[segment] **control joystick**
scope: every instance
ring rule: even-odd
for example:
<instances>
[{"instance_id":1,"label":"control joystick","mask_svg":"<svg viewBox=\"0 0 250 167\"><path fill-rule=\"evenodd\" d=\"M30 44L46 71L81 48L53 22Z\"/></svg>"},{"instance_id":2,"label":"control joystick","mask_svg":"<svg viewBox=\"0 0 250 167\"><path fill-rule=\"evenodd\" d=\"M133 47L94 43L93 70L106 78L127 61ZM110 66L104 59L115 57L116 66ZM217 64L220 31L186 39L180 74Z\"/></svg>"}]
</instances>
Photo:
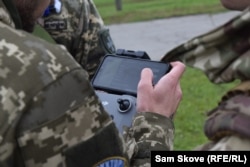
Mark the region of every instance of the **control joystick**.
<instances>
[{"instance_id":1,"label":"control joystick","mask_svg":"<svg viewBox=\"0 0 250 167\"><path fill-rule=\"evenodd\" d=\"M131 108L131 103L129 99L123 99L119 98L118 100L117 98L118 107L118 111L124 113L130 110Z\"/></svg>"},{"instance_id":2,"label":"control joystick","mask_svg":"<svg viewBox=\"0 0 250 167\"><path fill-rule=\"evenodd\" d=\"M119 95L111 94L101 91L96 91L96 93L100 99L103 106L108 113L111 117L115 123L120 132L123 133L123 128L124 126L129 127L131 126L133 118L136 113L136 97L129 95Z\"/></svg>"}]
</instances>

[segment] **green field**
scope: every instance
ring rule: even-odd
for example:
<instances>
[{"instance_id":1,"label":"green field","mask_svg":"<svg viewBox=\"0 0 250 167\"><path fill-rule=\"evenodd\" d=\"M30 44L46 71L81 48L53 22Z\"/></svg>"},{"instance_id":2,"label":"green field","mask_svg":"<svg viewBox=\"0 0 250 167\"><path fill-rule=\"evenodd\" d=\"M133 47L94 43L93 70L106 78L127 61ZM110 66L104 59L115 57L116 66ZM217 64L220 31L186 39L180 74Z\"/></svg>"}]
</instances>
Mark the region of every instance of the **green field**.
<instances>
[{"instance_id":1,"label":"green field","mask_svg":"<svg viewBox=\"0 0 250 167\"><path fill-rule=\"evenodd\" d=\"M95 3L106 24L120 23L129 22L134 22L136 21L149 20L177 16L191 14L206 13L210 13L219 12L225 10L221 5L219 0L122 0L122 10L116 10L115 1L113 0L94 0Z\"/></svg>"},{"instance_id":2,"label":"green field","mask_svg":"<svg viewBox=\"0 0 250 167\"><path fill-rule=\"evenodd\" d=\"M207 112L217 105L220 100L221 96L225 94L227 90L228 90L235 86L238 81L228 84L222 84L218 85L212 84L202 72L198 70L187 67L185 72L181 80L181 85L183 93L183 99L180 104L175 119L175 150L188 150L193 148L198 145L206 142L207 140L203 133L203 127Z\"/></svg>"}]
</instances>

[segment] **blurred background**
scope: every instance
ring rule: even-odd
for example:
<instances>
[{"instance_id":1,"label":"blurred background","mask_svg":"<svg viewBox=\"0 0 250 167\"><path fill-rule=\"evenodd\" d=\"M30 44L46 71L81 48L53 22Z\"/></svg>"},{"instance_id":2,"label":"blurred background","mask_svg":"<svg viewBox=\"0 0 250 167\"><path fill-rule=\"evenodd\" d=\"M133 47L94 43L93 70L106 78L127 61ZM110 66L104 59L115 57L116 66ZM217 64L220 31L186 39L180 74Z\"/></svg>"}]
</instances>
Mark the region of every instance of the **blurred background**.
<instances>
[{"instance_id":1,"label":"blurred background","mask_svg":"<svg viewBox=\"0 0 250 167\"><path fill-rule=\"evenodd\" d=\"M122 23L129 22L142 21L170 17L187 15L194 14L209 13L213 13L225 11L221 4L219 0L94 0L95 3L106 24Z\"/></svg>"}]
</instances>

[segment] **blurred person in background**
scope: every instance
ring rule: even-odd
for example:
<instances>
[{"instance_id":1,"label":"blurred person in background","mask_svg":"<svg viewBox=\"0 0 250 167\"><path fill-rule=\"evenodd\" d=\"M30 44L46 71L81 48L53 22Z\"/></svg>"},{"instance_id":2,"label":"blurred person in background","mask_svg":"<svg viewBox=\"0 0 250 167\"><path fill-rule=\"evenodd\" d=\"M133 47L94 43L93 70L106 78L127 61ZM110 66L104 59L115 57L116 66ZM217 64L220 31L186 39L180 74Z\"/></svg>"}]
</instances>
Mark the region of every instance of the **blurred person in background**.
<instances>
[{"instance_id":1,"label":"blurred person in background","mask_svg":"<svg viewBox=\"0 0 250 167\"><path fill-rule=\"evenodd\" d=\"M210 141L209 142L194 149L199 150L250 150L250 70L250 45L249 41L250 37L250 10L247 5L250 5L250 0L221 0L221 2L226 8L234 10L242 10L242 13L224 24L209 32L194 38L168 52L162 59L162 61L181 61L188 66L198 69L204 72L210 81L216 84L227 83L237 80L241 82L226 93L221 99L217 106L207 113L207 119L204 126L204 133Z\"/></svg>"}]
</instances>

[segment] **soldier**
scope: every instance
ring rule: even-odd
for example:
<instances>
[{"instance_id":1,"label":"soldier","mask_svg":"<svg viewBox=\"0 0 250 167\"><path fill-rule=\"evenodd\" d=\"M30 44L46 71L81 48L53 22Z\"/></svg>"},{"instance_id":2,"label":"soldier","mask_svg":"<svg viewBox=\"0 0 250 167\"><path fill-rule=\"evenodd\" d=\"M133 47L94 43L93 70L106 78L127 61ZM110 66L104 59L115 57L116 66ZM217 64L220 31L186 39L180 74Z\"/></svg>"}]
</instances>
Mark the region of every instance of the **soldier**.
<instances>
[{"instance_id":1,"label":"soldier","mask_svg":"<svg viewBox=\"0 0 250 167\"><path fill-rule=\"evenodd\" d=\"M250 150L250 68L250 46L249 42L250 36L250 9L245 5L250 5L250 1L246 0L237 1L231 0L221 0L225 7L236 9L246 9L239 15L227 22L223 25L207 33L192 39L168 52L162 59L162 61L174 61L179 60L189 66L203 71L212 82L218 84L231 82L238 79L241 82L236 87L226 93L221 99L217 107L216 107L209 112L204 127L204 131L210 142L196 148L198 150Z\"/></svg>"},{"instance_id":2,"label":"soldier","mask_svg":"<svg viewBox=\"0 0 250 167\"><path fill-rule=\"evenodd\" d=\"M81 0L52 0L44 15L40 20L39 18L39 23L50 35L56 43L64 45L68 50L71 54L81 65L89 74L90 79L92 78L98 65L105 54L110 53L115 53L116 49L109 32L109 29L105 27L104 23L97 10L93 1L91 0L79 1Z\"/></svg>"},{"instance_id":3,"label":"soldier","mask_svg":"<svg viewBox=\"0 0 250 167\"><path fill-rule=\"evenodd\" d=\"M166 75L153 87L152 82L152 71L148 69L143 69L138 87L137 113L133 121L133 125L124 134L124 139L120 134L111 118L105 111L88 80L88 74L73 58L68 51L70 45L66 45L67 49L62 45L51 44L31 34L36 21L52 1L48 0L0 0L0 102L0 167L16 167L25 166L29 167L48 166L82 166L86 167L93 166L150 166L149 154L151 149L164 150L171 150L173 145L173 138L174 130L171 118L175 112L182 96L179 81L185 67L181 62L173 62L171 71ZM63 29L62 36L69 32L69 41L75 37L77 45L76 50L83 46L83 53L89 55L93 52L97 42L96 35L91 39L85 36L90 35L93 30L96 34L97 27L84 24L93 24L98 22L97 15L90 13L96 10L92 0L79 1L83 10L79 18L84 17L77 25L81 23L85 33L69 27L69 30ZM70 7L75 8L76 1L69 1L73 4L63 5L62 13ZM54 24L46 20L44 26ZM62 23L60 19L54 25L58 26ZM69 17L70 13L61 16ZM81 39L77 40L80 32ZM64 23L68 23L67 17ZM89 40L95 40L92 44Z\"/></svg>"}]
</instances>

